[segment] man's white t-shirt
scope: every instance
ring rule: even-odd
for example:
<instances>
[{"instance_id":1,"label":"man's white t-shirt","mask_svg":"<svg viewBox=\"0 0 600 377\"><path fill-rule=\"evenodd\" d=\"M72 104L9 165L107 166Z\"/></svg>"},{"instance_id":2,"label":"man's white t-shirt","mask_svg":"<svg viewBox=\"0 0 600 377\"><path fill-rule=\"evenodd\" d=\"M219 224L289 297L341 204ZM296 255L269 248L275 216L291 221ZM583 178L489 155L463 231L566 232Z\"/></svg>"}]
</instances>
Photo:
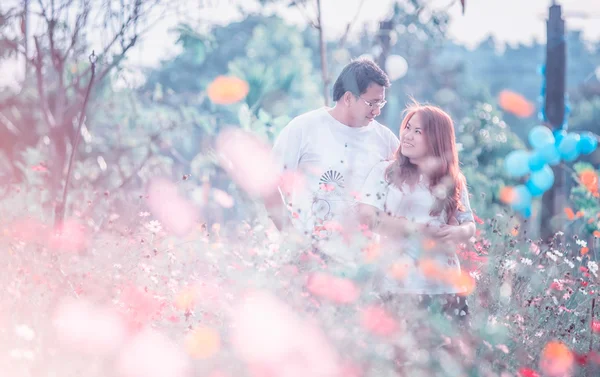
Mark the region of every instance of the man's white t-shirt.
<instances>
[{"instance_id":1,"label":"man's white t-shirt","mask_svg":"<svg viewBox=\"0 0 600 377\"><path fill-rule=\"evenodd\" d=\"M448 223L448 218L444 211L438 216L432 216L430 213L436 199L422 179L412 189L405 183L401 189L387 182L385 178L385 169L393 162L385 161L375 165L366 179L361 191L360 202L374 207L392 216L406 218L414 223L437 226ZM455 250L446 250L424 251L423 239L421 235L416 234L398 243L392 243L394 250L386 250L391 253L395 253L394 259L398 266L403 269L403 277L400 281L387 272L380 282L380 290L392 293L435 294L464 292L464 288L439 280L437 281L423 275L419 267L419 262L423 256L437 262L439 267L448 272L452 270L460 273L460 263ZM453 215L459 224L469 221L473 222L474 218L470 205L468 191L465 187L461 192L461 202L465 211L458 211Z\"/></svg>"},{"instance_id":2,"label":"man's white t-shirt","mask_svg":"<svg viewBox=\"0 0 600 377\"><path fill-rule=\"evenodd\" d=\"M375 164L390 158L399 146L399 140L391 130L374 120L364 127L349 127L336 120L329 112L327 106L296 117L278 135L273 148L274 155L283 170L301 173L303 184L294 186L293 192L282 193L286 202L293 214L292 222L295 227L311 236L316 227L328 221L339 221L350 213L356 204L356 198L367 176Z\"/></svg>"}]
</instances>

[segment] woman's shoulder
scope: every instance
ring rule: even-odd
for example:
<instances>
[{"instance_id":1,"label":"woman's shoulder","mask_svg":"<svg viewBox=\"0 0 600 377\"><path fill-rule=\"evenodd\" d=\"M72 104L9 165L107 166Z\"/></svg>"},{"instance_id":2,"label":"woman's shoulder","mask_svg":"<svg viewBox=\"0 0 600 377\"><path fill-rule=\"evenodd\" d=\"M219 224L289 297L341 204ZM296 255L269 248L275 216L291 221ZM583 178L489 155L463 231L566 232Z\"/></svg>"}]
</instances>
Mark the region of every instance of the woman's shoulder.
<instances>
[{"instance_id":1,"label":"woman's shoulder","mask_svg":"<svg viewBox=\"0 0 600 377\"><path fill-rule=\"evenodd\" d=\"M374 165L373 166L370 171L370 174L377 174L383 176L386 174L387 169L391 166L394 161L390 160L383 160L378 162Z\"/></svg>"}]
</instances>

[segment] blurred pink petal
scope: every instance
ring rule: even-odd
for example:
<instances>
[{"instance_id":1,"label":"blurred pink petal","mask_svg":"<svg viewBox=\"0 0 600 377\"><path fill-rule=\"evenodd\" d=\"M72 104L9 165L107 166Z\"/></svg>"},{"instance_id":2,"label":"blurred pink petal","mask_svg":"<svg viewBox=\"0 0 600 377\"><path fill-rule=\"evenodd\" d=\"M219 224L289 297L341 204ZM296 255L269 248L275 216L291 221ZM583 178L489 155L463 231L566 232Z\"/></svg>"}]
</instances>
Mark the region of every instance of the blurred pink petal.
<instances>
[{"instance_id":1,"label":"blurred pink petal","mask_svg":"<svg viewBox=\"0 0 600 377\"><path fill-rule=\"evenodd\" d=\"M295 192L303 189L306 185L306 179L304 175L298 172L286 170L281 174L280 179L279 186L286 195L290 195Z\"/></svg>"},{"instance_id":2,"label":"blurred pink petal","mask_svg":"<svg viewBox=\"0 0 600 377\"><path fill-rule=\"evenodd\" d=\"M118 358L116 366L118 375L122 377L184 377L191 376L191 365L190 360L183 351L183 350L167 337L151 329L146 329L138 334L129 341L121 351Z\"/></svg>"},{"instance_id":3,"label":"blurred pink petal","mask_svg":"<svg viewBox=\"0 0 600 377\"><path fill-rule=\"evenodd\" d=\"M370 306L363 310L361 317L361 323L363 327L372 333L381 336L388 336L396 333L399 329L398 322L388 313L383 308L376 306Z\"/></svg>"},{"instance_id":4,"label":"blurred pink petal","mask_svg":"<svg viewBox=\"0 0 600 377\"><path fill-rule=\"evenodd\" d=\"M85 250L88 246L87 230L85 226L74 219L66 219L59 227L50 231L48 238L48 245L50 249L64 251L74 253Z\"/></svg>"},{"instance_id":5,"label":"blurred pink petal","mask_svg":"<svg viewBox=\"0 0 600 377\"><path fill-rule=\"evenodd\" d=\"M234 199L226 192L222 190L217 189L213 189L213 197L217 203L218 204L222 207L225 208L230 208L234 206Z\"/></svg>"},{"instance_id":6,"label":"blurred pink petal","mask_svg":"<svg viewBox=\"0 0 600 377\"><path fill-rule=\"evenodd\" d=\"M55 313L53 322L59 341L65 346L76 352L83 352L96 355L101 354L107 354L114 351L124 342L126 335L125 325L117 313L106 308L96 306L85 300L67 299L60 302Z\"/></svg>"},{"instance_id":7,"label":"blurred pink petal","mask_svg":"<svg viewBox=\"0 0 600 377\"><path fill-rule=\"evenodd\" d=\"M46 240L48 232L48 227L39 220L31 218L24 218L14 221L8 228L9 235L15 239L26 243L33 242L43 242Z\"/></svg>"},{"instance_id":8,"label":"blurred pink petal","mask_svg":"<svg viewBox=\"0 0 600 377\"><path fill-rule=\"evenodd\" d=\"M344 304L351 303L357 300L360 295L360 289L350 280L329 275L321 272L310 274L307 284L307 288L313 295L325 298L336 303Z\"/></svg>"},{"instance_id":9,"label":"blurred pink petal","mask_svg":"<svg viewBox=\"0 0 600 377\"><path fill-rule=\"evenodd\" d=\"M270 146L256 136L243 130L230 128L223 131L218 135L216 142L216 148L221 161L222 166L228 173L236 184L252 195L265 196L273 193L277 186L279 179L279 169L273 158Z\"/></svg>"},{"instance_id":10,"label":"blurred pink petal","mask_svg":"<svg viewBox=\"0 0 600 377\"><path fill-rule=\"evenodd\" d=\"M150 209L153 214L169 231L178 236L185 236L192 230L198 218L198 212L194 205L189 201L180 196L176 185L164 179L156 179L149 183L148 192L148 204Z\"/></svg>"},{"instance_id":11,"label":"blurred pink petal","mask_svg":"<svg viewBox=\"0 0 600 377\"><path fill-rule=\"evenodd\" d=\"M316 377L337 376L338 371L337 355L318 328L301 320L290 308L272 296L264 293L255 293L245 297L238 308L234 310L232 342L236 352L253 370L252 376L312 376Z\"/></svg>"},{"instance_id":12,"label":"blurred pink petal","mask_svg":"<svg viewBox=\"0 0 600 377\"><path fill-rule=\"evenodd\" d=\"M159 315L162 307L160 302L150 294L135 287L131 286L127 286L123 291L119 300L124 304L122 311L123 316L126 320L127 329L131 332L135 332L146 326L148 324Z\"/></svg>"}]
</instances>

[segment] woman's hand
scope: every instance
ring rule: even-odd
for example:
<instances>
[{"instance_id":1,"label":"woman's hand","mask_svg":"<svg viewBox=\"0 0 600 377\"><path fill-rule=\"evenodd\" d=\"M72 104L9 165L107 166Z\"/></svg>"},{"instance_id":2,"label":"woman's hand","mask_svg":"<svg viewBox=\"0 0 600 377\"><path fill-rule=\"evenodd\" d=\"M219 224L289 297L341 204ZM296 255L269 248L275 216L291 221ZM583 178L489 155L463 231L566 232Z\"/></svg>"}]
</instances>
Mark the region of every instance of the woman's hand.
<instances>
[{"instance_id":1,"label":"woman's hand","mask_svg":"<svg viewBox=\"0 0 600 377\"><path fill-rule=\"evenodd\" d=\"M446 243L444 242L460 243L468 241L475 233L475 228L474 223L470 222L466 222L460 225L456 225L444 224L438 229L432 232L433 237L440 242Z\"/></svg>"}]
</instances>

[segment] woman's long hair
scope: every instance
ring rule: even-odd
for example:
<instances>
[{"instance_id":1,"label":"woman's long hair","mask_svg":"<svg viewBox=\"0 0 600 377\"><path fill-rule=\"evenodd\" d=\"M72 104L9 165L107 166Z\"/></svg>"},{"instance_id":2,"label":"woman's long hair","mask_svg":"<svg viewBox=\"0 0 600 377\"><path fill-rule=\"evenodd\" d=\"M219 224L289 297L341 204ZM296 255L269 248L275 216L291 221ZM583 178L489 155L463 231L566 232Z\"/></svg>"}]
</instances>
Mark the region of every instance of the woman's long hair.
<instances>
[{"instance_id":1,"label":"woman's long hair","mask_svg":"<svg viewBox=\"0 0 600 377\"><path fill-rule=\"evenodd\" d=\"M445 210L447 222L456 211L465 209L460 201L461 191L465 186L465 179L459 168L458 154L456 146L454 126L451 118L448 114L438 107L430 105L423 105L415 102L405 109L405 115L401 124L400 133L405 129L409 121L415 114L419 114L423 123L421 127L427 144L428 156L435 159L434 169L428 173L429 183L429 190L436 196L436 200L429 215L438 216ZM394 154L395 161L389 165L385 173L386 181L395 185L401 189L404 183L414 184L419 181L420 172L418 166L410 162L409 158L401 154L401 145ZM440 186L444 190L439 190Z\"/></svg>"}]
</instances>

